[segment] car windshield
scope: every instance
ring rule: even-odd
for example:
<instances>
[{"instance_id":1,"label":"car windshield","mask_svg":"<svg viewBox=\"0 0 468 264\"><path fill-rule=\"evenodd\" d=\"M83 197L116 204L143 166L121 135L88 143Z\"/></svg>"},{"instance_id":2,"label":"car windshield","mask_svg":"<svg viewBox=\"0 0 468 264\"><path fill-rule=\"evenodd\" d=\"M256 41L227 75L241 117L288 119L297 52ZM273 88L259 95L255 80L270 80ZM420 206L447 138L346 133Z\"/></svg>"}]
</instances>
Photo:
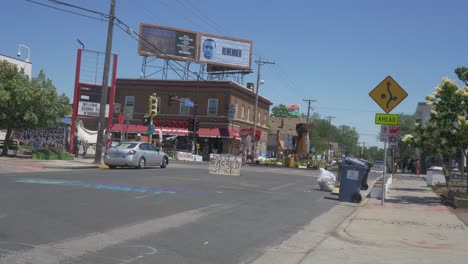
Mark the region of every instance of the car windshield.
<instances>
[{"instance_id":1,"label":"car windshield","mask_svg":"<svg viewBox=\"0 0 468 264\"><path fill-rule=\"evenodd\" d=\"M135 145L136 147L138 143L120 143L122 144L118 144L118 145L114 147L116 148L127 149L131 149L135 147Z\"/></svg>"}]
</instances>

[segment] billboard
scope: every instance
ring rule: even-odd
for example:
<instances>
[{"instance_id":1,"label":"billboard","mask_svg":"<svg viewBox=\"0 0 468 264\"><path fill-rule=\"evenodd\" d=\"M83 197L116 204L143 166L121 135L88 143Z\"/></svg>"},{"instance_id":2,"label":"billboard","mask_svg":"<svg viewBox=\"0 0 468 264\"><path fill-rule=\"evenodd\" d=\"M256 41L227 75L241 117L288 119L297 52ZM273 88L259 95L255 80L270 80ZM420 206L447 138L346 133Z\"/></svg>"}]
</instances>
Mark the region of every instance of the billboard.
<instances>
[{"instance_id":1,"label":"billboard","mask_svg":"<svg viewBox=\"0 0 468 264\"><path fill-rule=\"evenodd\" d=\"M148 24L140 23L140 38L138 44L138 53L143 56L152 56L160 58L169 59L188 61L191 61L195 62L197 57L197 44L198 36L197 32Z\"/></svg>"},{"instance_id":2,"label":"billboard","mask_svg":"<svg viewBox=\"0 0 468 264\"><path fill-rule=\"evenodd\" d=\"M214 35L199 33L198 62L215 65L226 66L230 68L247 69L251 69L252 51L252 41L234 38L231 38Z\"/></svg>"}]
</instances>

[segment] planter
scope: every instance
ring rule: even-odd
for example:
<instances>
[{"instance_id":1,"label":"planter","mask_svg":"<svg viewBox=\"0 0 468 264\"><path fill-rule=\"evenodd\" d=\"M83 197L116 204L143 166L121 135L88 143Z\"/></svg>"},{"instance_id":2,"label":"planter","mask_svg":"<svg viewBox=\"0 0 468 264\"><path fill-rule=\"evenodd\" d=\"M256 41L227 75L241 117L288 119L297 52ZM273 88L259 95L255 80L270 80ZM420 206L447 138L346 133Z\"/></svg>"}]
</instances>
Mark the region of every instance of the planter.
<instances>
[{"instance_id":1,"label":"planter","mask_svg":"<svg viewBox=\"0 0 468 264\"><path fill-rule=\"evenodd\" d=\"M45 153L44 155L44 159L49 160L55 160L59 159L59 155L56 153Z\"/></svg>"},{"instance_id":2,"label":"planter","mask_svg":"<svg viewBox=\"0 0 468 264\"><path fill-rule=\"evenodd\" d=\"M61 153L58 155L58 159L61 160L74 160L74 155L72 155L68 153Z\"/></svg>"},{"instance_id":3,"label":"planter","mask_svg":"<svg viewBox=\"0 0 468 264\"><path fill-rule=\"evenodd\" d=\"M468 208L468 199L466 198L460 198L457 196L455 196L454 199L454 203L453 203L455 208Z\"/></svg>"}]
</instances>

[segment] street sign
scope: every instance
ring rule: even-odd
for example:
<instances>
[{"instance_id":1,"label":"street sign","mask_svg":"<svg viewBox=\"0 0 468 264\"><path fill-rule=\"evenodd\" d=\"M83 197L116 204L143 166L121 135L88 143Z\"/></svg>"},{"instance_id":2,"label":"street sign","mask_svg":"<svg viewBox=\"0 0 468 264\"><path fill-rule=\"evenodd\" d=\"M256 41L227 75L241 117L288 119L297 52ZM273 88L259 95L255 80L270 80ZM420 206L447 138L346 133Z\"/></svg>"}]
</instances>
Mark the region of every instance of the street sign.
<instances>
[{"instance_id":1,"label":"street sign","mask_svg":"<svg viewBox=\"0 0 468 264\"><path fill-rule=\"evenodd\" d=\"M389 126L389 133L392 134L397 134L399 132L400 128L400 126L398 125L391 125L393 126Z\"/></svg>"},{"instance_id":2,"label":"street sign","mask_svg":"<svg viewBox=\"0 0 468 264\"><path fill-rule=\"evenodd\" d=\"M398 125L398 123L399 115L395 114L381 114L377 113L375 117L375 124L386 125Z\"/></svg>"},{"instance_id":3,"label":"street sign","mask_svg":"<svg viewBox=\"0 0 468 264\"><path fill-rule=\"evenodd\" d=\"M388 138L388 142L392 144L396 144L397 142L397 137L395 136L389 136Z\"/></svg>"},{"instance_id":4,"label":"street sign","mask_svg":"<svg viewBox=\"0 0 468 264\"><path fill-rule=\"evenodd\" d=\"M120 113L121 111L121 104L119 103L114 103L114 112L116 113Z\"/></svg>"},{"instance_id":5,"label":"street sign","mask_svg":"<svg viewBox=\"0 0 468 264\"><path fill-rule=\"evenodd\" d=\"M402 101L409 95L406 92L391 76L387 76L385 79L370 92L369 95L387 114L398 105Z\"/></svg>"},{"instance_id":6,"label":"street sign","mask_svg":"<svg viewBox=\"0 0 468 264\"><path fill-rule=\"evenodd\" d=\"M122 124L124 120L124 116L121 112L118 117L118 123L121 124Z\"/></svg>"},{"instance_id":7,"label":"street sign","mask_svg":"<svg viewBox=\"0 0 468 264\"><path fill-rule=\"evenodd\" d=\"M380 141L382 142L386 142L388 141L389 133L389 127L385 125L383 125L381 126L380 137Z\"/></svg>"},{"instance_id":8,"label":"street sign","mask_svg":"<svg viewBox=\"0 0 468 264\"><path fill-rule=\"evenodd\" d=\"M134 106L125 106L124 109L123 113L124 113L125 120L132 120L133 118L134 110Z\"/></svg>"},{"instance_id":9,"label":"street sign","mask_svg":"<svg viewBox=\"0 0 468 264\"><path fill-rule=\"evenodd\" d=\"M149 126L148 124L148 129L147 134L149 135L153 135L154 133L154 126L155 125L151 124Z\"/></svg>"}]
</instances>

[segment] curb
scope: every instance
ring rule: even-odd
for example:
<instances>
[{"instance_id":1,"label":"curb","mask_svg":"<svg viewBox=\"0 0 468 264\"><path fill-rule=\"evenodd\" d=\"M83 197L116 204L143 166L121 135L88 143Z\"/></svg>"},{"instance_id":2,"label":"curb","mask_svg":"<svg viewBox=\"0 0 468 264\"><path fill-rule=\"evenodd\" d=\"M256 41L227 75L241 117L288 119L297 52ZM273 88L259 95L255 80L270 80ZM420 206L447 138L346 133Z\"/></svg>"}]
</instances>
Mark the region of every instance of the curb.
<instances>
[{"instance_id":1,"label":"curb","mask_svg":"<svg viewBox=\"0 0 468 264\"><path fill-rule=\"evenodd\" d=\"M335 232L336 236L336 237L348 242L354 243L355 244L376 245L378 244L368 242L354 237L346 231L346 228L350 225L352 221L359 212L361 208L362 208L367 205L367 204L370 200L371 199L369 194L371 189L377 180L377 178L369 187L364 194L365 199L356 208L354 212L342 223L338 226Z\"/></svg>"}]
</instances>

